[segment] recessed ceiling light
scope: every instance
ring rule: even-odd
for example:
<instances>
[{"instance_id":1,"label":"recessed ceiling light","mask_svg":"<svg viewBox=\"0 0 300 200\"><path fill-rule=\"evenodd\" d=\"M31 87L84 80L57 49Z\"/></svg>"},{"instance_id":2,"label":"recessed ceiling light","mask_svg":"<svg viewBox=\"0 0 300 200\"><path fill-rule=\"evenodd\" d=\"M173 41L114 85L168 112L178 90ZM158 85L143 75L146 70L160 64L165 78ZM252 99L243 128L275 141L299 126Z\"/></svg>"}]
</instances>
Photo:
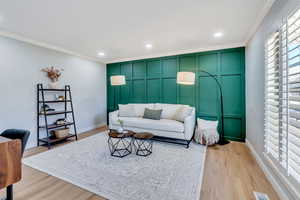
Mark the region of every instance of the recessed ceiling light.
<instances>
[{"instance_id":1,"label":"recessed ceiling light","mask_svg":"<svg viewBox=\"0 0 300 200\"><path fill-rule=\"evenodd\" d=\"M148 49L150 49L154 46L153 45L148 43L149 44L147 44L144 46Z\"/></svg>"},{"instance_id":2,"label":"recessed ceiling light","mask_svg":"<svg viewBox=\"0 0 300 200\"><path fill-rule=\"evenodd\" d=\"M223 36L223 33L221 32L216 32L215 34L214 32L214 37L218 38Z\"/></svg>"},{"instance_id":3,"label":"recessed ceiling light","mask_svg":"<svg viewBox=\"0 0 300 200\"><path fill-rule=\"evenodd\" d=\"M103 52L99 52L98 55L101 56L105 56L105 53Z\"/></svg>"}]
</instances>

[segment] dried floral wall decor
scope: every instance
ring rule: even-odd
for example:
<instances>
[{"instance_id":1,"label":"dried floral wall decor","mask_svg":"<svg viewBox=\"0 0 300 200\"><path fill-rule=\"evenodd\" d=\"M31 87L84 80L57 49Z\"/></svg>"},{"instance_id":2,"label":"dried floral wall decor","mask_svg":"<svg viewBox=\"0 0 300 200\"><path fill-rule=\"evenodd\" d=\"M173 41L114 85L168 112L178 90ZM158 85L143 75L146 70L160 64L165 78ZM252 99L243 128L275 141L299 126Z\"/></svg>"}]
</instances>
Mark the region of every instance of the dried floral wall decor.
<instances>
[{"instance_id":1,"label":"dried floral wall decor","mask_svg":"<svg viewBox=\"0 0 300 200\"><path fill-rule=\"evenodd\" d=\"M58 81L60 76L62 75L62 71L65 71L62 69L56 68L52 66L53 67L49 67L42 69L42 71L47 73L48 78L53 82L57 82Z\"/></svg>"}]
</instances>

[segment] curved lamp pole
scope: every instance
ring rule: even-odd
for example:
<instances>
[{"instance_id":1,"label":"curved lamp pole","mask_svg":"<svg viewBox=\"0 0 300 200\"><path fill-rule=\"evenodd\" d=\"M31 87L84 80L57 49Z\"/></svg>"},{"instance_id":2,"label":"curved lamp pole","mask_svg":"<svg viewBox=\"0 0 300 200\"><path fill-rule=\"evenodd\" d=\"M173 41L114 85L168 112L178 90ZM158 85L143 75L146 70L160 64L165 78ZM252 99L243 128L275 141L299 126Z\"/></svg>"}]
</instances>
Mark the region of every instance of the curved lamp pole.
<instances>
[{"instance_id":1,"label":"curved lamp pole","mask_svg":"<svg viewBox=\"0 0 300 200\"><path fill-rule=\"evenodd\" d=\"M214 79L218 86L220 93L220 98L221 116L221 132L220 136L221 136L219 141L218 144L223 145L230 143L230 141L225 140L224 135L224 116L223 99L223 95L222 88L220 83L214 75L206 71L199 69L199 71L207 74L212 78ZM178 72L177 77L177 82L178 84L193 85L195 84L195 73L191 72Z\"/></svg>"}]
</instances>

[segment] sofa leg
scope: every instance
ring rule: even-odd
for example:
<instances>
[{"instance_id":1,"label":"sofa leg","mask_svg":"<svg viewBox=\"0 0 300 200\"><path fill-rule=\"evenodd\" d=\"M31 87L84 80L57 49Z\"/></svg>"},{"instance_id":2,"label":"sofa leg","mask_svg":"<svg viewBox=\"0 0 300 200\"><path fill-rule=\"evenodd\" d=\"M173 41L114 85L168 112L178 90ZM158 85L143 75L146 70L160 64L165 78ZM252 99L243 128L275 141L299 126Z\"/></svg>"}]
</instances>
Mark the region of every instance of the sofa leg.
<instances>
[{"instance_id":1,"label":"sofa leg","mask_svg":"<svg viewBox=\"0 0 300 200\"><path fill-rule=\"evenodd\" d=\"M190 141L187 141L186 147L188 150L190 142Z\"/></svg>"}]
</instances>

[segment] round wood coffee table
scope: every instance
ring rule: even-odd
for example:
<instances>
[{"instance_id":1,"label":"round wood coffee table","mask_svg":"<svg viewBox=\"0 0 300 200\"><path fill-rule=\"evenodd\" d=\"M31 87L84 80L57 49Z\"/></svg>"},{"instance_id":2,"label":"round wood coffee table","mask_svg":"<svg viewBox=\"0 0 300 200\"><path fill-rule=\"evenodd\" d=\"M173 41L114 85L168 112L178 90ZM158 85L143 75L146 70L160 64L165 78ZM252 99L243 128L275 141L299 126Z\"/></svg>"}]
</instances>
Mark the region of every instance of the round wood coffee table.
<instances>
[{"instance_id":1,"label":"round wood coffee table","mask_svg":"<svg viewBox=\"0 0 300 200\"><path fill-rule=\"evenodd\" d=\"M136 149L136 155L143 156L147 156L151 154L152 152L153 142L152 137L153 139L154 135L150 133L145 132L143 133L137 133L133 135L134 141L134 145Z\"/></svg>"},{"instance_id":2,"label":"round wood coffee table","mask_svg":"<svg viewBox=\"0 0 300 200\"><path fill-rule=\"evenodd\" d=\"M131 131L126 131L126 133L118 133L117 130L110 129L108 135L109 136L108 140L108 144L111 155L111 156L118 157L122 158L130 154L131 154L132 150L133 137L132 139L131 135L132 137L135 133Z\"/></svg>"}]
</instances>

